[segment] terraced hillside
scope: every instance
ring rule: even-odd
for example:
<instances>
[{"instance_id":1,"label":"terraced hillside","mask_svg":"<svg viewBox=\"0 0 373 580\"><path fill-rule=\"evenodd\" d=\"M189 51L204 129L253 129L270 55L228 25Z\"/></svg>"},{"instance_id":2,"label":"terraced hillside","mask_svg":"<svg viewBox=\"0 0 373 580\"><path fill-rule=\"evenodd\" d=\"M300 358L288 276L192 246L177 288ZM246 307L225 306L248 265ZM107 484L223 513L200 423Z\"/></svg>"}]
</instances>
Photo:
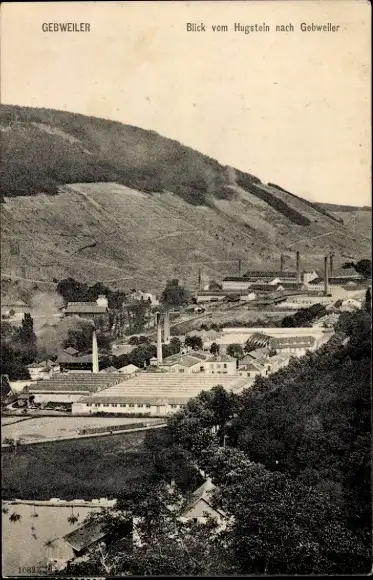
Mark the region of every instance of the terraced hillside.
<instances>
[{"instance_id":1,"label":"terraced hillside","mask_svg":"<svg viewBox=\"0 0 373 580\"><path fill-rule=\"evenodd\" d=\"M242 268L278 267L280 252L289 255L288 265L293 267L295 250L300 249L305 266L321 268L325 252L334 251L336 266L348 257L358 258L370 256L370 236L356 231L325 210L278 187L264 184L256 177L220 164L201 154L155 133L109 121L63 112L4 106L0 109L0 128L2 132L2 152L0 168L0 181L2 189L2 276L52 281L69 275L89 282L100 280L114 287L127 288L138 287L159 289L167 278L178 277L191 286L196 284L200 266L205 280L238 273L238 260L242 259Z\"/></svg>"}]
</instances>

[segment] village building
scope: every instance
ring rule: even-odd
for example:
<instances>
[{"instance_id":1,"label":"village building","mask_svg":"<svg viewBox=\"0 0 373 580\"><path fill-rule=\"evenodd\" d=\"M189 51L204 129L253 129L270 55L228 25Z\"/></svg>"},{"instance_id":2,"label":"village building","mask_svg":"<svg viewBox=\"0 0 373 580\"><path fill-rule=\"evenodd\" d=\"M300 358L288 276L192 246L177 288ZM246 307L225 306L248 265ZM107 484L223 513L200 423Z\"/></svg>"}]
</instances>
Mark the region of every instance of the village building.
<instances>
[{"instance_id":1,"label":"village building","mask_svg":"<svg viewBox=\"0 0 373 580\"><path fill-rule=\"evenodd\" d=\"M242 376L246 376L254 379L258 376L265 376L269 373L266 367L259 363L254 362L248 357L244 357L239 363L238 373Z\"/></svg>"},{"instance_id":2,"label":"village building","mask_svg":"<svg viewBox=\"0 0 373 580\"><path fill-rule=\"evenodd\" d=\"M294 354L297 356L301 356L305 354L309 350L314 350L317 345L315 337L311 336L290 336L288 337L279 337L270 339L270 348L277 352L285 352Z\"/></svg>"},{"instance_id":3,"label":"village building","mask_svg":"<svg viewBox=\"0 0 373 580\"><path fill-rule=\"evenodd\" d=\"M1 316L6 318L11 317L18 319L22 319L26 313L30 313L31 310L22 299L5 299L1 301Z\"/></svg>"},{"instance_id":4,"label":"village building","mask_svg":"<svg viewBox=\"0 0 373 580\"><path fill-rule=\"evenodd\" d=\"M211 478L207 478L205 482L196 490L195 490L186 504L181 510L178 517L182 521L186 521L191 520L197 523L206 523L208 517L215 519L220 529L222 529L226 526L227 520L226 514L220 509L213 504L213 495L218 489L212 482Z\"/></svg>"},{"instance_id":5,"label":"village building","mask_svg":"<svg viewBox=\"0 0 373 580\"><path fill-rule=\"evenodd\" d=\"M56 362L50 360L46 360L39 363L32 363L26 366L28 370L31 380L34 381L48 379L54 376L54 374L59 373L61 369L60 370L60 365Z\"/></svg>"},{"instance_id":6,"label":"village building","mask_svg":"<svg viewBox=\"0 0 373 580\"><path fill-rule=\"evenodd\" d=\"M118 372L125 375L131 375L140 371L139 367L136 367L138 366L132 364L128 364L118 369Z\"/></svg>"},{"instance_id":7,"label":"village building","mask_svg":"<svg viewBox=\"0 0 373 580\"><path fill-rule=\"evenodd\" d=\"M176 354L178 355L172 355L164 359L162 363L158 366L162 369L172 373L186 373L188 374L201 372L201 362L200 358L193 356L193 354L188 354L182 355Z\"/></svg>"},{"instance_id":8,"label":"village building","mask_svg":"<svg viewBox=\"0 0 373 580\"><path fill-rule=\"evenodd\" d=\"M223 353L223 354L214 355L208 356L201 366L201 372L212 374L224 374L233 375L237 374L237 366L236 359L233 357Z\"/></svg>"},{"instance_id":9,"label":"village building","mask_svg":"<svg viewBox=\"0 0 373 580\"><path fill-rule=\"evenodd\" d=\"M108 300L106 296L100 295L95 302L69 302L63 310L64 317L73 316L79 316L79 317L91 320L95 323L100 323L107 327L109 322L109 315Z\"/></svg>"}]
</instances>

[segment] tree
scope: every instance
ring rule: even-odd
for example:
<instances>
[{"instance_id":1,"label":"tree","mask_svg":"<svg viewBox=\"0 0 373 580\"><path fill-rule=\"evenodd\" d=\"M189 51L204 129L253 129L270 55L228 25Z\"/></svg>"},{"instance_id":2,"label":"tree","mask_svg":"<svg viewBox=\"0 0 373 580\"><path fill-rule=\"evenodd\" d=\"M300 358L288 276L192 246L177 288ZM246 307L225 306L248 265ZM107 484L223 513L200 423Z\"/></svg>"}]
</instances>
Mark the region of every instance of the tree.
<instances>
[{"instance_id":1,"label":"tree","mask_svg":"<svg viewBox=\"0 0 373 580\"><path fill-rule=\"evenodd\" d=\"M203 348L203 343L202 338L196 335L190 335L185 338L185 344L186 346L191 348L194 350L199 350Z\"/></svg>"},{"instance_id":2,"label":"tree","mask_svg":"<svg viewBox=\"0 0 373 580\"><path fill-rule=\"evenodd\" d=\"M214 356L218 355L220 351L220 347L217 343L213 342L211 345L210 350L211 354L215 355Z\"/></svg>"},{"instance_id":3,"label":"tree","mask_svg":"<svg viewBox=\"0 0 373 580\"><path fill-rule=\"evenodd\" d=\"M161 303L165 306L172 307L170 306L176 307L181 306L189 301L189 293L185 289L185 288L179 285L179 279L172 279L167 282L165 288L162 293L161 299Z\"/></svg>"},{"instance_id":4,"label":"tree","mask_svg":"<svg viewBox=\"0 0 373 580\"><path fill-rule=\"evenodd\" d=\"M242 346L238 344L229 344L226 351L228 355L233 357L239 360L240 358L241 360L244 356L244 352Z\"/></svg>"}]
</instances>

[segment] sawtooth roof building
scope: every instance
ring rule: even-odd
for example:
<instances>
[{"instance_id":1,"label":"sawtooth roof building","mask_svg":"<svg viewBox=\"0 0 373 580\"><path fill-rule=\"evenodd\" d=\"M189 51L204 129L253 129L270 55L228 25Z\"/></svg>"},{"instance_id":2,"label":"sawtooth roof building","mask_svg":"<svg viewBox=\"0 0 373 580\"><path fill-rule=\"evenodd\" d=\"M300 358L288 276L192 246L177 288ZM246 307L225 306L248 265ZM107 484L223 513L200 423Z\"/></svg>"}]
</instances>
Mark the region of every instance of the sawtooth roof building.
<instances>
[{"instance_id":1,"label":"sawtooth roof building","mask_svg":"<svg viewBox=\"0 0 373 580\"><path fill-rule=\"evenodd\" d=\"M218 377L201 373L192 375L183 375L167 373L140 373L135 376L102 391L94 393L73 403L72 414L94 414L98 412L129 414L137 413L146 416L168 416L180 409L192 398L204 391L211 390L214 386L221 385L227 390L233 392L240 392L245 386L249 386L250 382L244 377L223 375Z\"/></svg>"}]
</instances>

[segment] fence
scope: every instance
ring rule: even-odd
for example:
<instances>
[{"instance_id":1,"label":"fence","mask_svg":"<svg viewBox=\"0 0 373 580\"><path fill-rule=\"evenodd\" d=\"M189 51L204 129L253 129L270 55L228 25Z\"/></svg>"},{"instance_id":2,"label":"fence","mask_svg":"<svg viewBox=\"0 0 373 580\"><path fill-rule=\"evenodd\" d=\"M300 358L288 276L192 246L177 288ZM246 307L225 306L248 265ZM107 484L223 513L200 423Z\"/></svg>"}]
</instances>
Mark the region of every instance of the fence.
<instances>
[{"instance_id":1,"label":"fence","mask_svg":"<svg viewBox=\"0 0 373 580\"><path fill-rule=\"evenodd\" d=\"M77 430L80 435L94 434L99 433L112 432L132 429L139 428L150 427L154 425L162 424L165 422L164 419L154 419L156 420L133 423L130 423L119 425L102 426L98 427L90 427Z\"/></svg>"}]
</instances>

